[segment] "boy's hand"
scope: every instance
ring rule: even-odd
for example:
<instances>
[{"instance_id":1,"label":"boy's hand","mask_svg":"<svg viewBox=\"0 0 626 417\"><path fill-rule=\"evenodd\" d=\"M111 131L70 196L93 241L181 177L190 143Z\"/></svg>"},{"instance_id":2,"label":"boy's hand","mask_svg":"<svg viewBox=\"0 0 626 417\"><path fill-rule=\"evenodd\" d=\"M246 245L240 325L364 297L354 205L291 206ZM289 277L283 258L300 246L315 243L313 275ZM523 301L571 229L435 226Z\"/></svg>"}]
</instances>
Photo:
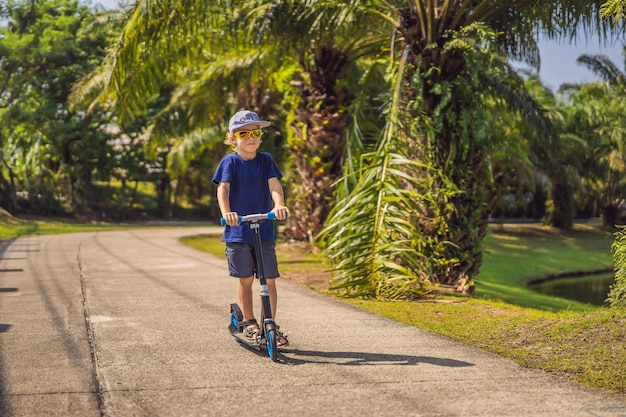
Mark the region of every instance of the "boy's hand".
<instances>
[{"instance_id":1,"label":"boy's hand","mask_svg":"<svg viewBox=\"0 0 626 417\"><path fill-rule=\"evenodd\" d=\"M228 212L223 216L226 221L227 226L235 226L239 224L239 217L237 213L238 212Z\"/></svg>"},{"instance_id":2,"label":"boy's hand","mask_svg":"<svg viewBox=\"0 0 626 417\"><path fill-rule=\"evenodd\" d=\"M277 206L271 211L275 213L277 221L278 220L284 220L288 217L289 213L287 207L283 206Z\"/></svg>"}]
</instances>

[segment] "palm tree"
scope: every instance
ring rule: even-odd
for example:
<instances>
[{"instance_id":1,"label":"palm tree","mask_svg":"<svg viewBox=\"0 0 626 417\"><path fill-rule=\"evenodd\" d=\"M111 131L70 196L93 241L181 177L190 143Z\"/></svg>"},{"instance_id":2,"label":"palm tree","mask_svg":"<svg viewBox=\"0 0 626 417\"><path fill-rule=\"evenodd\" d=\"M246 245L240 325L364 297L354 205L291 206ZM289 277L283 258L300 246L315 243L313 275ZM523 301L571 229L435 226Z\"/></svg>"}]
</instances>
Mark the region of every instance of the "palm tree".
<instances>
[{"instance_id":1,"label":"palm tree","mask_svg":"<svg viewBox=\"0 0 626 417\"><path fill-rule=\"evenodd\" d=\"M535 34L540 31L550 38L575 36L578 32L596 30L606 37L611 27L598 15L601 2L554 0L539 3L533 0L415 0L330 2L309 0L279 2L277 7L302 4L305 10L333 9L338 20L346 9L370 12L381 20L376 27L369 25L369 30L390 28L384 38L394 48L392 68L398 68L398 56L403 60L402 84L393 83L403 92L398 105L392 107L397 114L387 113L387 120L393 120L407 157L428 166L433 175L425 192L443 189L442 183L451 184L450 195L442 194L421 205L417 203L413 212L407 213L429 244L421 249L447 261L432 270L431 280L452 283L475 276L481 264L480 243L486 231L485 209L482 200L486 149L490 141L484 134L478 91L509 92L507 104L520 105L525 114L538 116L534 108L522 105L526 100L515 100L516 93L499 83L497 71L485 78L479 65L489 65L488 54L476 53L485 45L496 46L499 52L535 65L539 64ZM219 77L206 77L202 70L189 70L200 59L199 69L208 69L213 63L212 73L224 75L221 79L232 84L253 67L244 65L247 58L261 59L262 52L250 48L250 37L256 33L246 26L231 30L244 8L234 9L230 2L215 1L210 4L197 0L140 0L133 10L123 40L113 56L114 69L109 86L117 92L118 104L132 111L134 104L157 94L164 78L176 83L196 77L211 81L214 94L207 98L208 103L216 96L223 105L222 84L214 82ZM326 126L345 126L343 117L335 124L330 116L339 115L343 102L319 100L311 103L320 115L320 135L314 139L322 141ZM331 73L340 73L341 59L330 44L314 44L308 57L319 59L319 69L334 68ZM310 182L309 190L316 200L328 198L321 187L325 181ZM480 23L486 23L499 33L497 41L485 39ZM228 54L223 44L230 46L230 53L241 65L216 65L224 60L221 54ZM214 122L223 116L224 108L214 106L204 117ZM322 87L318 92L307 89L300 90L312 98L325 91ZM250 2L261 7L275 7L274 2ZM281 40L289 36L293 27L286 26ZM322 166L333 166L333 159L321 160ZM200 125L197 115L184 120ZM341 25L330 28L344 34ZM420 218L431 219L439 220L424 223ZM477 43L472 36L484 36ZM318 111L328 105L332 111ZM344 19L356 27L358 22ZM307 70L307 62L298 62ZM503 65L498 71L508 72Z\"/></svg>"},{"instance_id":2,"label":"palm tree","mask_svg":"<svg viewBox=\"0 0 626 417\"><path fill-rule=\"evenodd\" d=\"M486 232L486 208L483 201L486 157L489 153L490 140L485 136L481 108L485 96L481 92L497 96L509 91L496 74L504 68L497 69L486 55L480 52L480 23L486 23L501 34L496 41L483 39L483 44L497 45L499 51L511 57L538 64L538 54L535 33L540 30L548 37L573 36L580 30L596 29L605 36L609 26L600 20L599 12L600 2L564 1L537 2L520 0L500 1L425 1L380 2L390 8L383 12L399 33L400 48L406 61L402 88L404 106L398 107L404 134L396 136L403 142L406 157L427 164L436 173L421 191L431 197L418 202L404 216L412 221L418 232L416 236L403 236L418 242L412 246L415 256L426 256L430 265L440 265L430 270L428 277L431 281L453 284L471 281L478 271L482 260L481 242ZM336 247L346 248L354 238L340 217L346 210L338 210L329 222L329 229L345 243ZM504 103L540 120L541 112L528 106L526 100L508 100ZM543 134L547 149L556 147L548 124L545 120ZM340 275L341 286L350 281L358 282L359 277ZM388 206L380 205L374 218L381 218ZM440 178L445 178L454 186L451 190ZM365 255L355 259L369 259Z\"/></svg>"},{"instance_id":3,"label":"palm tree","mask_svg":"<svg viewBox=\"0 0 626 417\"><path fill-rule=\"evenodd\" d=\"M495 144L488 158L492 178L488 185L487 205L492 218L521 217L537 218L543 215L544 194L542 189L547 180L534 164L535 156L532 150L533 143L532 139L538 137L532 129L528 129L526 120L518 114L507 109L498 101L492 99L487 101L487 134ZM532 77L526 84L532 81Z\"/></svg>"},{"instance_id":4,"label":"palm tree","mask_svg":"<svg viewBox=\"0 0 626 417\"><path fill-rule=\"evenodd\" d=\"M338 271L333 288L344 289L349 294L396 298L419 296L429 289L428 282L452 284L471 292L473 279L481 262L475 261L482 256L479 245L486 232L486 206L484 200L489 174L480 158L468 151L477 146L485 155L500 144L486 136L486 112L480 108L488 99L521 112L543 138L548 136L549 124L523 87L523 81L507 63L496 55L493 48L495 33L484 25L474 24L456 33L448 33L451 43L443 48L444 53L467 59L466 77L438 85L444 101L431 116L425 111L423 98L416 95L424 90L424 80L419 73L408 76L407 71L412 68L408 47L403 51L396 73L393 99L387 115L389 121L386 132L375 153L368 157L356 175L360 178L349 199L341 202L331 214L323 236L328 245L327 254ZM454 117L462 129L458 133L450 122ZM451 151L444 146L459 146Z\"/></svg>"},{"instance_id":5,"label":"palm tree","mask_svg":"<svg viewBox=\"0 0 626 417\"><path fill-rule=\"evenodd\" d=\"M612 229L618 222L620 209L626 190L626 184L623 179L626 172L626 149L624 145L626 130L623 119L626 103L624 99L626 91L626 73L622 72L610 59L602 55L581 55L578 60L603 79L604 83L594 83L578 85L563 85L561 90L569 93L572 117L578 128L584 130L590 151L586 157L589 186L595 192L602 215L603 225Z\"/></svg>"},{"instance_id":6,"label":"palm tree","mask_svg":"<svg viewBox=\"0 0 626 417\"><path fill-rule=\"evenodd\" d=\"M360 79L362 74L356 63L363 56L376 58L382 48L381 42L388 43L372 20L374 16L349 2L301 1L242 1L235 7L228 2L214 2L210 7L194 1L176 0L154 4L149 0L139 0L129 12L127 25L101 77L92 77L91 82L97 91L108 91L114 99L119 117L124 120L144 110L152 98L160 94L164 83L178 85L170 104L152 120L151 142L161 147L172 136L178 136L174 149L197 149L207 142L198 138L217 135L216 129L208 130L208 123L220 123L233 108L248 107L266 114L267 100L244 99L243 91L255 91L263 97L280 90L289 109L285 117L289 129L287 141L293 160L295 182L289 191L292 212L286 232L291 238L310 241L319 232L330 210L335 183L341 175L352 115L347 110L357 97L357 84L350 79ZM208 14L220 16L181 27L177 23ZM189 153L169 154L170 161L178 161ZM75 96L85 96L91 89L88 83ZM173 34L188 41L171 43ZM171 21L167 28L157 23L166 18ZM194 43L201 46L201 54L193 50ZM175 114L176 126L172 126L172 114ZM187 62L193 62L193 70L188 67ZM188 135L196 139L187 141ZM181 63L181 56L188 59Z\"/></svg>"},{"instance_id":7,"label":"palm tree","mask_svg":"<svg viewBox=\"0 0 626 417\"><path fill-rule=\"evenodd\" d=\"M551 140L546 144L543 139L535 136L525 128L526 136L531 138L530 142L529 155L533 155L533 165L544 174L548 181L546 209L543 219L544 223L551 226L564 229L569 229L573 226L576 213L574 198L576 193L583 190L581 177L582 167L582 161L587 150L585 142L579 137L576 125L568 124L568 114L558 102L554 93L549 89L541 84L538 77L531 77L526 84L529 91L544 110L552 125Z\"/></svg>"},{"instance_id":8,"label":"palm tree","mask_svg":"<svg viewBox=\"0 0 626 417\"><path fill-rule=\"evenodd\" d=\"M246 6L242 4L242 12L245 16L243 27L250 27L251 39L255 47L274 59L263 62L267 70L281 72L284 60L289 59L298 66L290 82L293 105L287 117L289 128L288 143L297 180L290 193L291 218L286 229L287 236L294 239L311 241L321 229L330 210L336 181L341 177L348 138L353 116L348 110L357 99L359 82L350 81L361 78L362 72L357 65L360 58L366 56L375 59L387 44L383 45L380 28L373 24L374 17L360 8L358 2L288 1L249 2L255 6L246 10Z\"/></svg>"}]
</instances>

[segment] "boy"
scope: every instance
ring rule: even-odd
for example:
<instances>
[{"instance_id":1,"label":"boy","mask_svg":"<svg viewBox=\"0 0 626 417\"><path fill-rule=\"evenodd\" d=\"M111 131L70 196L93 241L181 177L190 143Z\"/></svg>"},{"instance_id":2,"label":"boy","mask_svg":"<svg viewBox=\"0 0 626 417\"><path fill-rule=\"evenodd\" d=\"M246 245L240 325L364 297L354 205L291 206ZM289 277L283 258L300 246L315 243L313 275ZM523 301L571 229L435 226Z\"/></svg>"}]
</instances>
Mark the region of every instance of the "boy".
<instances>
[{"instance_id":1,"label":"boy","mask_svg":"<svg viewBox=\"0 0 626 417\"><path fill-rule=\"evenodd\" d=\"M248 224L238 225L238 216L259 213L274 212L277 220L284 220L288 215L288 210L285 206L283 188L278 180L283 176L269 153L257 151L261 143L262 128L270 126L271 122L259 119L257 113L243 109L231 117L229 124L229 130L224 143L232 145L235 151L223 157L218 166L212 180L217 186L217 197L221 213L226 222L225 230L222 240L226 245L226 254L230 276L238 278L238 298L243 314L244 336L254 339L259 329L258 323L254 316L252 287L256 266L253 237L253 233ZM260 233L262 241L265 272L270 294L270 302L274 320L277 312L277 292L275 282L279 275L275 250L275 237L274 227L271 221L261 223ZM283 332L277 331L277 346L285 346L289 343Z\"/></svg>"}]
</instances>

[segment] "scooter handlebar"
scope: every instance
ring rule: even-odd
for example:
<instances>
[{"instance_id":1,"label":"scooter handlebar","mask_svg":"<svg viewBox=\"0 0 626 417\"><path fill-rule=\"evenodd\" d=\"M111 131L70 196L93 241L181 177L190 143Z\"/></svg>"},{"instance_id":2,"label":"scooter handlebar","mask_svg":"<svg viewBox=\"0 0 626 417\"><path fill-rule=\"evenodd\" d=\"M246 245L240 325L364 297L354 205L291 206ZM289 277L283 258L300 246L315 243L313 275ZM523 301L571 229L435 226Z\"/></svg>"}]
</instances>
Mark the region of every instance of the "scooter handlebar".
<instances>
[{"instance_id":1,"label":"scooter handlebar","mask_svg":"<svg viewBox=\"0 0 626 417\"><path fill-rule=\"evenodd\" d=\"M238 216L238 220L239 224L246 222L255 222L263 220L276 220L276 214L273 212L266 213L252 214L244 216ZM222 217L220 220L220 225L225 226L227 221Z\"/></svg>"}]
</instances>

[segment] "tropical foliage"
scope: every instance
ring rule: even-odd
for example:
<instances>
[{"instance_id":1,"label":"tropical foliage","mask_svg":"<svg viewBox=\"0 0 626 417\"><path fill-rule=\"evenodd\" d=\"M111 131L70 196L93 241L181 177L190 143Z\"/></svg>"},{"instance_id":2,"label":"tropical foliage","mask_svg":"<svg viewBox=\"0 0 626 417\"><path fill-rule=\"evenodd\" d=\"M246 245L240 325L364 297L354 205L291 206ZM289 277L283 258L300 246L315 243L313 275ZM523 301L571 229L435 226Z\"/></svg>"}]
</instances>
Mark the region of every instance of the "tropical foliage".
<instances>
[{"instance_id":1,"label":"tropical foliage","mask_svg":"<svg viewBox=\"0 0 626 417\"><path fill-rule=\"evenodd\" d=\"M453 0L281 0L213 0L139 0L115 15L98 15L90 31L76 32L76 36L101 34L109 49L83 47L89 57L52 99L78 122L89 121L89 129L76 140L49 133L70 126L70 119L52 126L39 120L21 124L12 112L17 102L25 115L38 114L32 98L19 90L19 68L28 68L29 77L37 77L29 65L11 67L8 63L19 60L20 42L45 38L43 34L15 31L15 27L29 27L28 1L8 4L16 26L3 29L7 36L0 44L11 54L0 66L15 82L0 97L12 97L1 105L6 126L2 131L3 158L19 156L33 169L47 168L47 176L33 174L7 158L0 184L17 198L17 190L44 195L38 187L71 197L71 212L90 208L95 179L114 180L123 187L118 203L124 206L142 179L156 184L162 216L174 216L180 199L211 205L209 173L227 148L221 143L229 115L242 107L253 109L274 122L262 145L274 153L287 174L288 196L292 209L287 237L322 244L337 273L334 285L348 294L398 298L415 297L428 291L433 283L451 284L470 292L482 261L482 244L489 216L508 199L532 194L537 205L547 202L539 211L550 225L569 228L583 200L585 205L615 206L621 198L617 170L612 181L601 182L604 167L617 156L617 135L602 156L604 164L593 165L586 156L601 140L603 128L619 121L619 94L610 95L613 101L594 101L598 114L603 106L614 106L604 119L593 117L581 104L584 97L571 92L571 105L562 103L534 77L526 81L508 63L511 58L538 66L537 34L559 39L595 32L603 39L622 30L600 16L601 1ZM54 17L55 10L37 5L33 11ZM86 148L88 134L98 135ZM56 163L33 163L43 158ZM67 106L70 84L72 106Z\"/></svg>"},{"instance_id":2,"label":"tropical foliage","mask_svg":"<svg viewBox=\"0 0 626 417\"><path fill-rule=\"evenodd\" d=\"M312 241L322 228L332 206L334 186L340 177L348 154L356 148L360 154L360 137L355 141L350 129L355 123L353 113L359 114L358 106L372 106L378 92L372 88L373 71L364 74L363 61L371 66L388 47L387 35L391 28L363 7L362 2L292 1L250 2L241 12L246 15L254 48L265 51L278 65L265 66L280 72L286 56L298 65L290 84L294 87L292 106L287 116L288 144L298 180L290 192L291 219L286 230L287 237Z\"/></svg>"}]
</instances>

